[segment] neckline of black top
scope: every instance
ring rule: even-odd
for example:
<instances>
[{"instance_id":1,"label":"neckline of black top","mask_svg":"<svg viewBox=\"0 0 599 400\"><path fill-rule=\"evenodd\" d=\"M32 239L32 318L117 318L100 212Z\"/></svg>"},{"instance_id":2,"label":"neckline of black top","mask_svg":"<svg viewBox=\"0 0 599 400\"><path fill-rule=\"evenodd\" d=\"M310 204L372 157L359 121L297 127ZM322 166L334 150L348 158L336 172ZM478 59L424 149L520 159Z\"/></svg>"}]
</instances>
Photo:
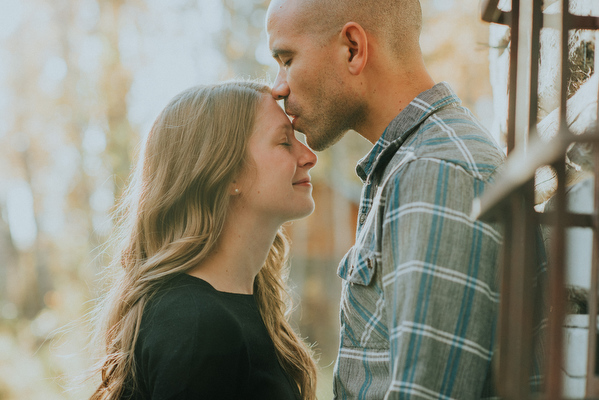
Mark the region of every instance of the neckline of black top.
<instances>
[{"instance_id":1,"label":"neckline of black top","mask_svg":"<svg viewBox=\"0 0 599 400\"><path fill-rule=\"evenodd\" d=\"M208 282L198 277L185 273L181 275L183 279L188 281L210 289L216 293L224 296L248 299L254 299L254 294L246 294L220 291L215 288Z\"/></svg>"}]
</instances>

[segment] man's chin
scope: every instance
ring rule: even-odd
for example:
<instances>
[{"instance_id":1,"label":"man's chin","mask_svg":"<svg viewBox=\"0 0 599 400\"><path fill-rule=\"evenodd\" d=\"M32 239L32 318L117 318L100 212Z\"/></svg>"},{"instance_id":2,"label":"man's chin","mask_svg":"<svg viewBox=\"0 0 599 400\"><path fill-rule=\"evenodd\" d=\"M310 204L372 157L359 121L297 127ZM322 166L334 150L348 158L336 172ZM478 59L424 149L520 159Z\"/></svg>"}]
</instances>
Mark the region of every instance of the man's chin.
<instances>
[{"instance_id":1,"label":"man's chin","mask_svg":"<svg viewBox=\"0 0 599 400\"><path fill-rule=\"evenodd\" d=\"M317 151L323 151L335 144L344 136L345 132L339 132L333 135L327 134L321 134L306 132L308 133L303 132L306 136L306 143L312 150Z\"/></svg>"}]
</instances>

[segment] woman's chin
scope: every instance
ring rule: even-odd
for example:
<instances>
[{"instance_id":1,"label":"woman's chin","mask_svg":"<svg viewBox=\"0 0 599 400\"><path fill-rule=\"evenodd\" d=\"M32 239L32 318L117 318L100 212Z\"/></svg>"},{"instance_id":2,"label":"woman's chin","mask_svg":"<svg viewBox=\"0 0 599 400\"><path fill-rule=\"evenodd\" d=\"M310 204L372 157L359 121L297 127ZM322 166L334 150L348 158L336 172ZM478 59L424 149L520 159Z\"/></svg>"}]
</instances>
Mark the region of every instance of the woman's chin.
<instances>
[{"instance_id":1,"label":"woman's chin","mask_svg":"<svg viewBox=\"0 0 599 400\"><path fill-rule=\"evenodd\" d=\"M296 210L298 211L294 215L289 218L289 221L302 219L312 214L315 208L315 204L313 200L311 198L311 200L305 207L300 210Z\"/></svg>"}]
</instances>

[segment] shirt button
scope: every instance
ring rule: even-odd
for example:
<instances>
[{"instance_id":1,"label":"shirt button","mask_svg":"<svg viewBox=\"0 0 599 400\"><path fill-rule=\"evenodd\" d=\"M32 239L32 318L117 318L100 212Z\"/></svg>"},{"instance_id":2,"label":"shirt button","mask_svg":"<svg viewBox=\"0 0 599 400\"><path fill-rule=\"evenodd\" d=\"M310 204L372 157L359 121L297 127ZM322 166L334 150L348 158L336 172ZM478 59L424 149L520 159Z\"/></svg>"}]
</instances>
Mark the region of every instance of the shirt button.
<instances>
[{"instance_id":1,"label":"shirt button","mask_svg":"<svg viewBox=\"0 0 599 400\"><path fill-rule=\"evenodd\" d=\"M366 218L366 214L361 214L359 218L360 225L364 224Z\"/></svg>"}]
</instances>

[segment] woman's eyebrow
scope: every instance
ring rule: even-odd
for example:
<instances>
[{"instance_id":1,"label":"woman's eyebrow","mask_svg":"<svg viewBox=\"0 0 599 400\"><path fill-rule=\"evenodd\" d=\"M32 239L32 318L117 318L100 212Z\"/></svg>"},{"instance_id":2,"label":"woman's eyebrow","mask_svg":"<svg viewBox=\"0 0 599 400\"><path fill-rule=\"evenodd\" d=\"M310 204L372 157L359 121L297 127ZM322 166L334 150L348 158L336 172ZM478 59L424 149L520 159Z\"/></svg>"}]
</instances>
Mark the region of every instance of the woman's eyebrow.
<instances>
[{"instance_id":1,"label":"woman's eyebrow","mask_svg":"<svg viewBox=\"0 0 599 400\"><path fill-rule=\"evenodd\" d=\"M289 131L293 132L293 127L292 129L291 123L282 123L276 128L280 131L285 131L285 133L288 133Z\"/></svg>"}]
</instances>

